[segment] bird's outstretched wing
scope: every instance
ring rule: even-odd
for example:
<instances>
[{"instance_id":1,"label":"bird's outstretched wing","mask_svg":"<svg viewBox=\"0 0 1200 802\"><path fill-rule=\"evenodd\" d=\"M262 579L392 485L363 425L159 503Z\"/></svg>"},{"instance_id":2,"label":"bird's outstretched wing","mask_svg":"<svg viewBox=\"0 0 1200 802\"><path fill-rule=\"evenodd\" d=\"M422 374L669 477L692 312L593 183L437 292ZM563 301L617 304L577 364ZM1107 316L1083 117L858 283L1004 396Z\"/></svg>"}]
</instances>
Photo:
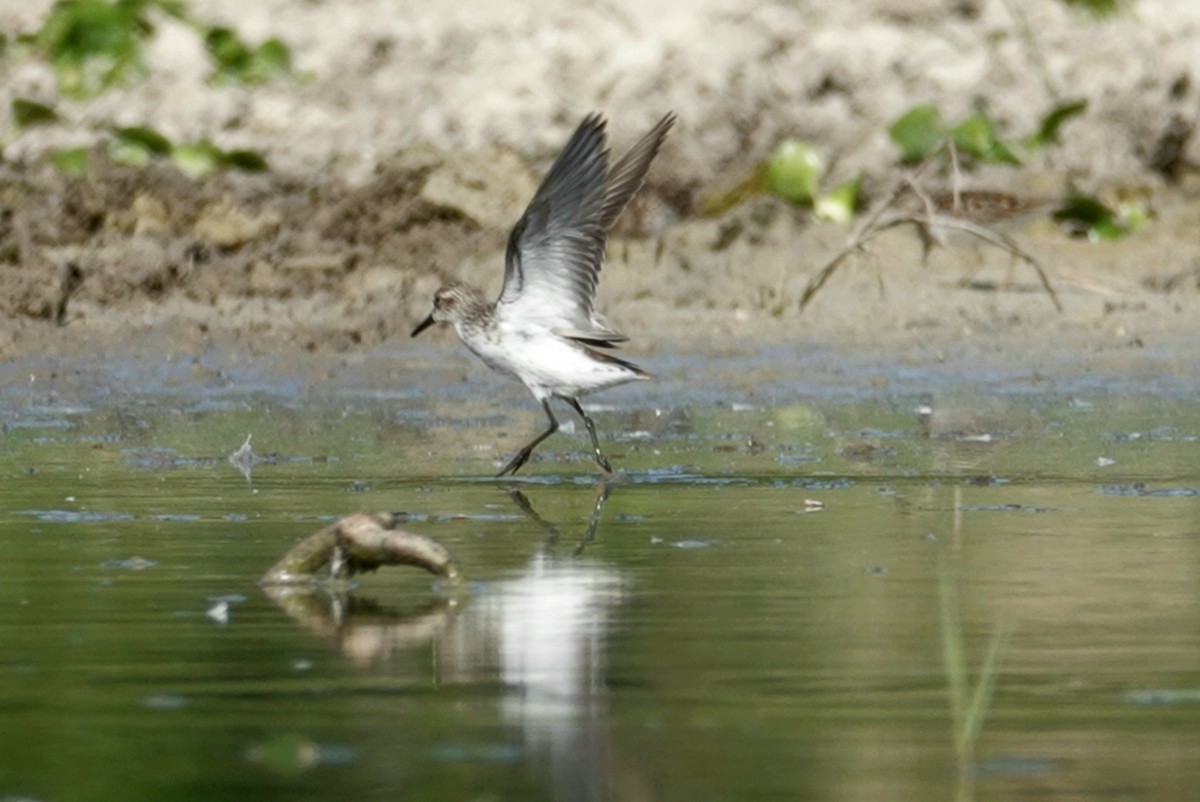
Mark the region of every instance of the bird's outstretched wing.
<instances>
[{"instance_id":1,"label":"bird's outstretched wing","mask_svg":"<svg viewBox=\"0 0 1200 802\"><path fill-rule=\"evenodd\" d=\"M550 169L525 212L509 236L504 284L496 309L497 317L544 326L558 333L597 345L612 345L628 338L611 331L594 312L593 302L609 229L641 186L650 164L676 118L669 113L609 170L603 117L594 113L584 119Z\"/></svg>"}]
</instances>

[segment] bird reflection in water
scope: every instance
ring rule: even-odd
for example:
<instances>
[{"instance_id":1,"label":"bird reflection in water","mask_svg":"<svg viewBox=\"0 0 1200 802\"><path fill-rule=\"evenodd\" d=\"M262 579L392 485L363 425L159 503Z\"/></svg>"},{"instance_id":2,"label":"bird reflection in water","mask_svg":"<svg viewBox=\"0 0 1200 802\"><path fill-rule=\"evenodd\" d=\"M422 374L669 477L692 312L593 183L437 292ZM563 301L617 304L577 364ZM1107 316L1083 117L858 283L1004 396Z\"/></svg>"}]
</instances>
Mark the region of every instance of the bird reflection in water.
<instances>
[{"instance_id":1,"label":"bird reflection in water","mask_svg":"<svg viewBox=\"0 0 1200 802\"><path fill-rule=\"evenodd\" d=\"M502 685L500 705L505 718L521 729L526 756L546 774L554 799L609 799L614 775L607 731L605 682L606 650L615 610L626 595L627 581L620 571L583 553L594 537L613 485L601 481L587 528L569 553L559 554L562 538L559 527L541 518L521 491L509 490L510 497L528 518L547 534L542 546L519 575L474 587L469 600L443 599L409 615L393 614L348 595L332 597L285 588L263 589L286 612L312 631L336 637L343 652L359 665L377 662L397 652L432 647L435 679L438 684Z\"/></svg>"}]
</instances>

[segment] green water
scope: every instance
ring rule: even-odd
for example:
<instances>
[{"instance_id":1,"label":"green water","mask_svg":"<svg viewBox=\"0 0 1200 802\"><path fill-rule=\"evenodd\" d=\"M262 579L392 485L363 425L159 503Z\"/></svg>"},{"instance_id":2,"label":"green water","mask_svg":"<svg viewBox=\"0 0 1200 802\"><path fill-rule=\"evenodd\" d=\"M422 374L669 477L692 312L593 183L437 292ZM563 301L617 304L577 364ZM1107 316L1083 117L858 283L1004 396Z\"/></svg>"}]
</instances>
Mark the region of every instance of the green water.
<instances>
[{"instance_id":1,"label":"green water","mask_svg":"<svg viewBox=\"0 0 1200 802\"><path fill-rule=\"evenodd\" d=\"M419 399L340 401L142 399L111 404L15 401L5 408L0 468L0 799L72 800L831 799L1186 799L1200 786L1200 439L1200 407L1193 402L1104 396L951 403L923 427L909 399L876 398L736 405L714 399L663 411L639 404L596 414L613 460L631 475L601 500L580 434L554 437L517 484L482 480L540 424L532 410L498 415L493 400L444 403L435 415ZM269 598L254 582L298 538L355 509L405 510L410 529L445 543L468 572L466 595L409 568L366 576L350 597ZM964 709L951 703L952 679L970 694L984 672L995 682L977 738L956 749ZM263 461L246 478L224 459L250 434ZM981 671L994 633L1004 633L992 672ZM956 648L965 667L947 668Z\"/></svg>"}]
</instances>

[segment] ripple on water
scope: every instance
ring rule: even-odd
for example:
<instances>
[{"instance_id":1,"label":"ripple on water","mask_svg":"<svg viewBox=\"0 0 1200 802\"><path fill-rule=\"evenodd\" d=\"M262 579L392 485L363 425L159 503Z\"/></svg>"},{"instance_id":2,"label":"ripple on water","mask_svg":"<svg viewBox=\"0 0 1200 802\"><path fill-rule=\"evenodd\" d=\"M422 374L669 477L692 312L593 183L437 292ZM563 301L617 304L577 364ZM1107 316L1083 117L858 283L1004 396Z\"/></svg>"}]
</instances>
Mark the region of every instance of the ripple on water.
<instances>
[{"instance_id":1,"label":"ripple on water","mask_svg":"<svg viewBox=\"0 0 1200 802\"><path fill-rule=\"evenodd\" d=\"M52 509L46 510L28 509L14 511L12 515L33 517L39 521L51 523L101 523L130 521L135 518L132 514L121 512L106 512Z\"/></svg>"},{"instance_id":2,"label":"ripple on water","mask_svg":"<svg viewBox=\"0 0 1200 802\"><path fill-rule=\"evenodd\" d=\"M1200 488L1194 487L1180 487L1152 488L1141 482L1126 485L1100 485L1099 492L1104 495L1117 496L1158 497L1190 497L1200 495Z\"/></svg>"},{"instance_id":3,"label":"ripple on water","mask_svg":"<svg viewBox=\"0 0 1200 802\"><path fill-rule=\"evenodd\" d=\"M157 561L139 556L135 556L127 558L112 558L101 563L101 566L106 569L112 569L138 571L145 570L152 568L158 565Z\"/></svg>"}]
</instances>

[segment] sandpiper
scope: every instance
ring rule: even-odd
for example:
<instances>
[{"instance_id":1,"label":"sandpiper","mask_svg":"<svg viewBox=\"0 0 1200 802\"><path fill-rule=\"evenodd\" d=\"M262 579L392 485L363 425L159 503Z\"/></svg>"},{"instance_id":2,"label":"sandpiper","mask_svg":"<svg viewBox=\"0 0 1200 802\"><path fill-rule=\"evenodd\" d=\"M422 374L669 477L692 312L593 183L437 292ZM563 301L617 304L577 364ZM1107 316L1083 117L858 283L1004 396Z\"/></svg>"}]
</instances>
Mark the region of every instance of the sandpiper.
<instances>
[{"instance_id":1,"label":"sandpiper","mask_svg":"<svg viewBox=\"0 0 1200 802\"><path fill-rule=\"evenodd\" d=\"M638 189L676 117L668 113L610 169L603 116L590 114L581 123L551 167L508 239L503 287L497 302L489 303L478 289L462 282L445 285L435 293L432 313L412 331L413 338L436 322L450 322L465 345L490 367L520 380L542 405L550 426L525 446L496 475L514 475L527 461L535 448L560 428L549 401L561 398L579 415L587 429L597 465L605 475L613 471L599 444L592 420L584 413L578 399L587 393L650 377L642 368L598 349L612 349L629 338L612 330L593 305L609 231Z\"/></svg>"}]
</instances>

